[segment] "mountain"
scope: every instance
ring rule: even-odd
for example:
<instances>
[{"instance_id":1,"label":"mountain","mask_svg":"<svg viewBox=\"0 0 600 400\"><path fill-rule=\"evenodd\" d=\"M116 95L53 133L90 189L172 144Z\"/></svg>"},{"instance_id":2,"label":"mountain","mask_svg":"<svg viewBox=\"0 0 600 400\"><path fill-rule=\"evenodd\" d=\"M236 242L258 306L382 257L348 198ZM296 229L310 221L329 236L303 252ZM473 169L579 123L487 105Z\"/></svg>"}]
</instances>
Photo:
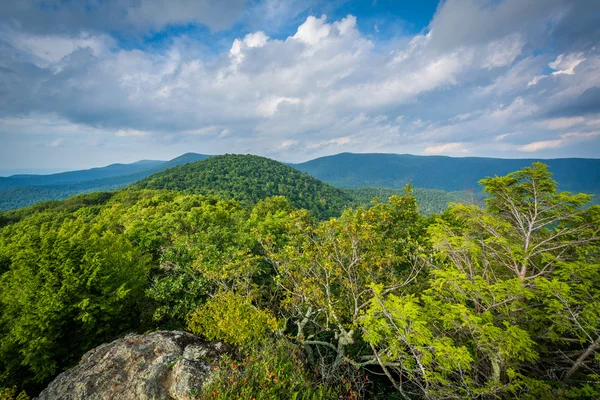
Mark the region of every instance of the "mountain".
<instances>
[{"instance_id":1,"label":"mountain","mask_svg":"<svg viewBox=\"0 0 600 400\"><path fill-rule=\"evenodd\" d=\"M381 188L401 189L410 181L415 189L414 194L424 214L441 211L449 202L481 202L481 196L478 181L486 176L503 175L531 164L535 159L456 158L440 156L421 156L390 154L361 154L343 153L336 155L319 158L304 163L288 165L334 186L345 188L363 188L357 191L345 192L343 196L352 198L352 205L368 203L369 198L376 195L385 198L396 192ZM115 164L100 168L47 175L17 175L0 179L0 211L23 207L47 200L60 200L76 194L112 190L124 187L156 173L181 165L205 160L212 156L193 153L187 153L168 161L146 160L131 164ZM560 190L596 194L595 202L600 201L600 159L573 159L540 160L549 165ZM257 197L246 193L253 190L245 190L245 199L255 201ZM281 194L272 188L264 193ZM177 190L187 190L178 186ZM165 186L171 185L165 181ZM233 191L238 194L243 192Z\"/></svg>"},{"instance_id":2,"label":"mountain","mask_svg":"<svg viewBox=\"0 0 600 400\"><path fill-rule=\"evenodd\" d=\"M207 155L189 152L175 158L160 165L159 169L162 171L173 167L189 163L200 161L211 157L211 155ZM154 171L157 172L159 171Z\"/></svg>"},{"instance_id":3,"label":"mountain","mask_svg":"<svg viewBox=\"0 0 600 400\"><path fill-rule=\"evenodd\" d=\"M284 164L271 159L252 155L230 155L214 156L205 160L178 166L150 176L131 186L137 189L164 189L189 193L218 195L225 198L232 198L244 203L253 204L268 197L279 195L286 196L295 207L308 209L316 216L323 218L339 215L342 210L353 201L352 197L340 189L327 184Z\"/></svg>"},{"instance_id":4,"label":"mountain","mask_svg":"<svg viewBox=\"0 0 600 400\"><path fill-rule=\"evenodd\" d=\"M307 162L292 165L297 169L338 187L354 188L368 186L399 188L412 181L414 187L438 189L450 192L468 189L479 191L478 181L487 176L504 175L529 165L535 161L541 161L547 164L555 180L559 182L559 190L600 194L600 159L587 159L573 158L541 160L537 159L504 159L471 157L457 158L442 156L419 156L403 154L363 154L344 153L336 155L318 158Z\"/></svg>"},{"instance_id":5,"label":"mountain","mask_svg":"<svg viewBox=\"0 0 600 400\"><path fill-rule=\"evenodd\" d=\"M78 194L111 190L121 188L155 173L180 165L208 158L209 155L188 153L168 161L161 161L145 160L130 164L114 164L106 167L48 175L19 175L6 178L0 178L0 188L3 184L9 186L0 191L0 211L25 207L39 202L51 200L60 200ZM17 186L12 185L17 182Z\"/></svg>"},{"instance_id":6,"label":"mountain","mask_svg":"<svg viewBox=\"0 0 600 400\"><path fill-rule=\"evenodd\" d=\"M96 180L115 176L126 175L155 168L165 163L165 161L149 160L144 160L129 164L113 164L103 167L59 173L47 175L15 175L8 177L0 177L0 190L16 187L27 186L41 186L62 184Z\"/></svg>"}]
</instances>

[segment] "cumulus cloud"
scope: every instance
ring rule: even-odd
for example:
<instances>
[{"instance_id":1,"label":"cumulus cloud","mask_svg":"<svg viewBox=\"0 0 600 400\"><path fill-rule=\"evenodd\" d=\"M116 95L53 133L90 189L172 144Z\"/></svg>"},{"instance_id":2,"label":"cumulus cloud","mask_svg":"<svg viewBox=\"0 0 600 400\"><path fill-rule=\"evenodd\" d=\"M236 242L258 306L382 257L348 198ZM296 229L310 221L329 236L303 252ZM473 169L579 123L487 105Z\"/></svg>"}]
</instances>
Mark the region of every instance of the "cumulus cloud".
<instances>
[{"instance_id":1,"label":"cumulus cloud","mask_svg":"<svg viewBox=\"0 0 600 400\"><path fill-rule=\"evenodd\" d=\"M360 17L332 18L320 13L302 18L282 36L264 26L234 32L219 38L219 45L207 51L205 43L182 34L157 46L125 46L109 33L132 26L141 31L179 24L203 24L214 31L231 26L261 9L267 19L279 15L297 16L304 7L294 2L264 1L245 12L242 2L178 1L166 7L164 0L95 2L87 8L76 4L55 9L54 23L40 22L48 13L27 0L20 9L11 4L0 20L0 130L0 135L47 135L46 144L66 135L81 136L82 142L118 140L119 146L143 143L159 155L166 149L172 155L195 144L206 153L251 152L296 161L341 151L383 152L501 156L518 155L521 151L557 150L572 149L573 154L590 154L589 143L598 143L598 136L565 136L573 129L582 134L598 130L593 121L600 120L600 52L590 40L591 23L584 24L576 48L570 49L559 40L561 33L575 38L577 32L565 26L565 21L583 17L580 8L595 6L564 0L503 1L449 0L442 2L427 28L417 34L397 38L384 45L362 31ZM113 23L90 21L88 13L91 8L97 18L121 12ZM560 44L556 49L547 45L550 40ZM232 8L228 16L223 12L225 6Z\"/></svg>"}]
</instances>

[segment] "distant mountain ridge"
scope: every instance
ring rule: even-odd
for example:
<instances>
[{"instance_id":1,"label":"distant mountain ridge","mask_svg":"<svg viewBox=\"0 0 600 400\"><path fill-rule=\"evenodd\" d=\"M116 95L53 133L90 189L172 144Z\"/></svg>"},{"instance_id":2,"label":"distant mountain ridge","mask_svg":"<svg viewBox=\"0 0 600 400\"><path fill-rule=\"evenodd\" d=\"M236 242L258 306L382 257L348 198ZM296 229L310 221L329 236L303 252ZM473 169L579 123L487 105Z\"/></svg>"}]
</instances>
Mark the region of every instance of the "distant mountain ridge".
<instances>
[{"instance_id":1,"label":"distant mountain ridge","mask_svg":"<svg viewBox=\"0 0 600 400\"><path fill-rule=\"evenodd\" d=\"M16 187L27 186L41 186L70 183L81 182L134 173L155 168L164 163L166 161L148 160L144 160L129 164L113 164L103 167L94 168L86 170L79 170L46 175L31 175L27 174L13 175L9 177L0 177L0 190Z\"/></svg>"},{"instance_id":2,"label":"distant mountain ridge","mask_svg":"<svg viewBox=\"0 0 600 400\"><path fill-rule=\"evenodd\" d=\"M505 159L469 157L459 158L440 156L419 156L404 154L364 154L342 153L311 160L303 163L287 165L334 186L347 189L366 188L361 191L352 191L351 196L363 200L372 193L388 195L395 191L381 191L373 188L399 189L412 181L413 187L454 192L447 195L436 193L434 202L428 202L426 208L433 213L440 208L439 199L443 198L465 200L469 195L458 192L480 192L478 181L488 176L503 175L524 167L538 160L548 164L561 190L595 194L595 202L600 201L600 159L581 159L577 158L555 159ZM130 164L114 164L104 167L46 175L16 175L6 178L0 177L0 211L28 206L42 201L63 199L77 194L118 189L170 168L206 159L212 156L194 153L187 153L168 161L144 160ZM431 197L433 192L414 193L418 197Z\"/></svg>"},{"instance_id":3,"label":"distant mountain ridge","mask_svg":"<svg viewBox=\"0 0 600 400\"><path fill-rule=\"evenodd\" d=\"M73 171L49 175L18 175L0 179L0 211L24 207L40 202L50 200L60 200L78 194L119 189L155 173L183 164L198 161L212 156L193 153L187 153L168 161L143 160L130 164L113 164L105 167L95 168L89 170ZM19 182L15 187L14 182Z\"/></svg>"},{"instance_id":4,"label":"distant mountain ridge","mask_svg":"<svg viewBox=\"0 0 600 400\"><path fill-rule=\"evenodd\" d=\"M565 158L561 159L506 159L470 157L460 158L441 156L419 156L403 154L382 154L374 153L368 154L342 153L336 155L328 156L293 165L298 169L335 186L346 188L354 188L366 186L400 188L411 182L416 187L442 190L451 192L468 189L479 191L478 180L489 176L504 175L530 165L535 161L541 161L548 165L561 190L566 191L600 194L600 159Z\"/></svg>"}]
</instances>

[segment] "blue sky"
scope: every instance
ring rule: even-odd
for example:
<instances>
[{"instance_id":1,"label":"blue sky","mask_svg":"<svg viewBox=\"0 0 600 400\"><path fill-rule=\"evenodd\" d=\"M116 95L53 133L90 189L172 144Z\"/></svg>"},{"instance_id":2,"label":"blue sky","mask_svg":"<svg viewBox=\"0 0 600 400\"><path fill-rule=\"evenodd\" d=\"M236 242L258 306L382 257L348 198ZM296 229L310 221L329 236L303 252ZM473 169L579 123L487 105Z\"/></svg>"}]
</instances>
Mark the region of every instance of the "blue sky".
<instances>
[{"instance_id":1,"label":"blue sky","mask_svg":"<svg viewBox=\"0 0 600 400\"><path fill-rule=\"evenodd\" d=\"M600 2L593 0L480 0L414 1L176 0L47 0L8 1L0 11L0 172L23 170L49 171L77 169L142 159L169 159L188 151L208 154L253 153L285 161L301 161L338 152L383 152L519 158L600 157Z\"/></svg>"}]
</instances>

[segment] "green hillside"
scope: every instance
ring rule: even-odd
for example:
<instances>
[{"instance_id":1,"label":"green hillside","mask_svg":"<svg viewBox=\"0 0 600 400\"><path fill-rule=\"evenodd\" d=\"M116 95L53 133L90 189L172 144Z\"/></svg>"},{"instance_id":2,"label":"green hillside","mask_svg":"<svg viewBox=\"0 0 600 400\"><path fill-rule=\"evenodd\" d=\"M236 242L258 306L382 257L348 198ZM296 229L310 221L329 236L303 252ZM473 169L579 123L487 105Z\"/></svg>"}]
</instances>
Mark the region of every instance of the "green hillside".
<instances>
[{"instance_id":1,"label":"green hillside","mask_svg":"<svg viewBox=\"0 0 600 400\"><path fill-rule=\"evenodd\" d=\"M187 193L219 195L224 198L235 199L243 203L254 204L267 197L280 195L288 198L294 207L308 209L316 216L323 218L339 215L344 208L352 203L352 197L343 191L316 179L291 167L267 158L251 155L220 155L205 160L175 167L148 177L132 186L138 189L164 189Z\"/></svg>"},{"instance_id":2,"label":"green hillside","mask_svg":"<svg viewBox=\"0 0 600 400\"><path fill-rule=\"evenodd\" d=\"M143 161L131 164L114 164L106 167L51 175L38 175L16 176L5 178L0 178L0 187L8 185L6 189L0 191L0 211L4 211L29 206L40 202L52 200L61 200L79 194L95 192L100 192L118 189L126 186L152 174L180 165L205 159L211 156L193 153L187 153L168 161Z\"/></svg>"},{"instance_id":3,"label":"green hillside","mask_svg":"<svg viewBox=\"0 0 600 400\"><path fill-rule=\"evenodd\" d=\"M483 178L504 175L531 164L535 159L505 159L469 157L457 158L442 156L419 156L404 154L361 154L344 153L336 155L319 158L293 166L298 169L335 186L353 188L366 186L400 188L411 182L416 187L438 189L450 192L468 189L479 190L478 181ZM543 160L560 184L560 190L596 194L600 194L600 159L567 158Z\"/></svg>"}]
</instances>

